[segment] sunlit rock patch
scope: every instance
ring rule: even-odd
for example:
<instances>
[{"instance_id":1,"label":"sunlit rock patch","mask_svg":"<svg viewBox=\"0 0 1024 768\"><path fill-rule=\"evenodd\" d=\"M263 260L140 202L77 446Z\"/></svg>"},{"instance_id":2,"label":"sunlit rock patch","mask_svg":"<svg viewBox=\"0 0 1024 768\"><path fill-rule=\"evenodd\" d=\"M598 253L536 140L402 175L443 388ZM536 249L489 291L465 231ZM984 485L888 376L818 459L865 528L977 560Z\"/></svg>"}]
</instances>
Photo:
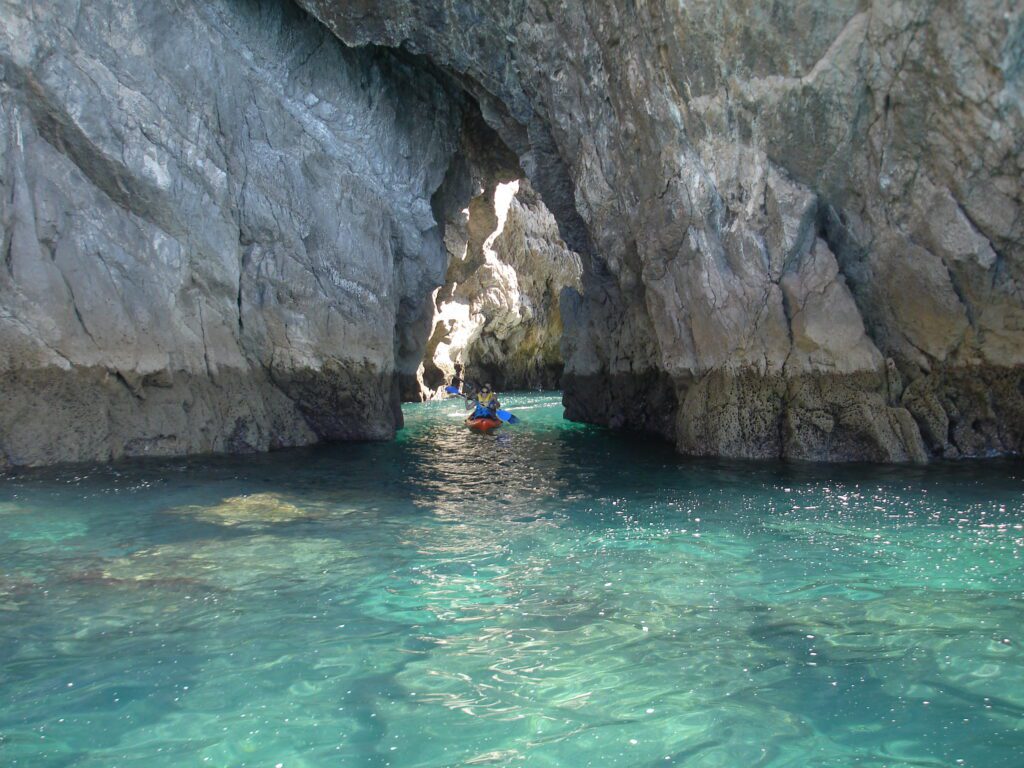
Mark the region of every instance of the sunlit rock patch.
<instances>
[{"instance_id":1,"label":"sunlit rock patch","mask_svg":"<svg viewBox=\"0 0 1024 768\"><path fill-rule=\"evenodd\" d=\"M259 526L300 521L313 517L308 510L298 507L277 493L256 493L232 497L212 506L192 506L176 508L170 512L177 514L188 514L202 521L230 527L237 526Z\"/></svg>"},{"instance_id":2,"label":"sunlit rock patch","mask_svg":"<svg viewBox=\"0 0 1024 768\"><path fill-rule=\"evenodd\" d=\"M463 213L464 237L448 234L450 262L445 284L435 292L434 326L418 376L426 396L435 394L438 386L451 380L458 364L464 378L479 383L490 381L501 389L558 388L563 368L560 298L564 289L580 289L581 265L579 256L564 245L555 220L526 179L496 185L492 192L480 195Z\"/></svg>"}]
</instances>

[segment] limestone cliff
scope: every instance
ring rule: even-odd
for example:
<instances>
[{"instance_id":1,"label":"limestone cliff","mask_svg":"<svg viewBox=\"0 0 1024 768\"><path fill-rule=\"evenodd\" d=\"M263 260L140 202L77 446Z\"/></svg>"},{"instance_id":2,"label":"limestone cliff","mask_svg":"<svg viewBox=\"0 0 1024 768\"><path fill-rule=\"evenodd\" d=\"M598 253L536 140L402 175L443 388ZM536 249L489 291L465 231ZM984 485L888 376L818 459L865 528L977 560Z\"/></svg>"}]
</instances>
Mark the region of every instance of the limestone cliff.
<instances>
[{"instance_id":1,"label":"limestone cliff","mask_svg":"<svg viewBox=\"0 0 1024 768\"><path fill-rule=\"evenodd\" d=\"M329 438L388 437L398 421L399 383L413 382L437 306L430 295L446 283L447 247L466 203L489 206L488 191L523 174L553 216L565 249L581 258L581 289L561 294L565 399L569 417L663 434L687 454L894 461L1021 451L1024 438L1024 11L1011 0L669 1L300 0L348 49L288 3L267 0L98 0L92 3L0 0L0 464L216 450L256 450ZM522 319L524 302L474 296L486 327L478 353L508 370L540 373L554 329L553 292L543 289L543 336ZM511 285L491 269L479 289ZM537 350L517 360L514 347Z\"/></svg>"},{"instance_id":2,"label":"limestone cliff","mask_svg":"<svg viewBox=\"0 0 1024 768\"><path fill-rule=\"evenodd\" d=\"M301 1L349 44L373 43L412 50L454 74L475 97L554 215L569 247L582 255L584 273L582 293L563 307L567 345L565 400L570 417L663 433L687 453L823 459L923 460L927 457L1019 452L1024 438L1024 218L1021 214L1024 161L1024 25L1020 4L1004 0L940 1L839 0L822 4L804 0L622 3L617 0L471 2L388 0L368 5L337 0Z\"/></svg>"},{"instance_id":3,"label":"limestone cliff","mask_svg":"<svg viewBox=\"0 0 1024 768\"><path fill-rule=\"evenodd\" d=\"M0 4L0 402L0 465L213 451L262 450L327 438L364 439L391 436L401 417L394 373L418 365L429 326L429 294L443 279L447 256L431 204L457 152L464 118L460 98L426 71L375 49L349 50L295 6L271 0L41 2L3 0Z\"/></svg>"}]
</instances>

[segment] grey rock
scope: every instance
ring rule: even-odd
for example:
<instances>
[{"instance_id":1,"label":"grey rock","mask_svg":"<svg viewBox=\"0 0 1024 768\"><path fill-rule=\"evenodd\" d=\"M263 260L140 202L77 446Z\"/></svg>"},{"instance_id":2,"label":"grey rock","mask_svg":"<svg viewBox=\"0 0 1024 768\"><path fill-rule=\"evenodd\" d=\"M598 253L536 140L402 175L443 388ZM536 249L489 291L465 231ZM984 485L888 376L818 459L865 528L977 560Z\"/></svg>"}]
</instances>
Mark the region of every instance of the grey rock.
<instances>
[{"instance_id":1,"label":"grey rock","mask_svg":"<svg viewBox=\"0 0 1024 768\"><path fill-rule=\"evenodd\" d=\"M688 2L400 0L299 0L351 50L288 6L267 0L53 2L0 0L0 163L3 197L0 203L0 455L10 464L206 450L256 450L326 438L388 437L395 430L400 389L410 397L433 320L432 292L448 280L446 254L491 232L486 209L460 227L459 210L522 171L554 219L564 251L580 257L580 285L556 292L539 263L523 262L523 280L536 268L544 317L533 327L492 273L480 272L480 292L497 287L479 357L515 376L538 376L550 348L555 303L562 314L565 403L569 417L657 433L692 454L895 461L1020 452L1024 446L1024 10L1010 0L777 2Z\"/></svg>"},{"instance_id":2,"label":"grey rock","mask_svg":"<svg viewBox=\"0 0 1024 768\"><path fill-rule=\"evenodd\" d=\"M738 0L628 5L607 0L498 2L384 0L369 7L335 0L300 0L347 43L403 46L455 74L482 105L484 115L513 151L583 264L582 290L563 303L566 359L565 400L569 417L662 433L688 453L836 459L923 460L928 456L1021 452L1024 370L1022 173L1024 169L1024 22L1019 2L979 0L955 4L845 0L823 4L786 0L763 7ZM905 393L893 396L891 359Z\"/></svg>"},{"instance_id":3,"label":"grey rock","mask_svg":"<svg viewBox=\"0 0 1024 768\"><path fill-rule=\"evenodd\" d=\"M43 2L0 2L0 189L0 391L0 455L14 465L207 451L255 451L330 439L388 438L401 420L395 376L421 359L425 334L408 333L446 271L443 234L430 205L461 142L462 101L434 75L376 49L349 50L298 8L272 0Z\"/></svg>"}]
</instances>

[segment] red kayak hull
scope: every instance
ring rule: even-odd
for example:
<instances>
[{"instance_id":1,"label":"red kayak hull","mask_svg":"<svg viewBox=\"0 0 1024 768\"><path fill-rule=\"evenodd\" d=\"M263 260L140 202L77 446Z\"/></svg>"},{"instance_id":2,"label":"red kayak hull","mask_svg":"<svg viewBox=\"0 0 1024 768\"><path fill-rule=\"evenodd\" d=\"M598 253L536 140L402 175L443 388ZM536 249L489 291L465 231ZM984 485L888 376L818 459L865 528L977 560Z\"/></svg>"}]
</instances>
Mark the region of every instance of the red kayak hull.
<instances>
[{"instance_id":1,"label":"red kayak hull","mask_svg":"<svg viewBox=\"0 0 1024 768\"><path fill-rule=\"evenodd\" d=\"M465 420L466 426L473 430L481 432L489 432L501 426L501 420L494 418L480 418L474 419L470 417Z\"/></svg>"}]
</instances>

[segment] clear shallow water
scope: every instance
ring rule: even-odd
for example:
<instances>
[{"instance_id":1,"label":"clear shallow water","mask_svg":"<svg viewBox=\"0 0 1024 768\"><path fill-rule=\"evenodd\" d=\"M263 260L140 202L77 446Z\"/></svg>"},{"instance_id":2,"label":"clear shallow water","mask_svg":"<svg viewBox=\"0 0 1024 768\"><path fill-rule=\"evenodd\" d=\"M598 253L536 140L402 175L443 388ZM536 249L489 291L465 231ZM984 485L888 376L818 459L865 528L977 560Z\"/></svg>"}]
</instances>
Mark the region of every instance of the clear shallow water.
<instances>
[{"instance_id":1,"label":"clear shallow water","mask_svg":"<svg viewBox=\"0 0 1024 768\"><path fill-rule=\"evenodd\" d=\"M455 402L407 407L407 428L395 444L350 445L254 457L166 462L28 473L0 481L0 766L278 766L755 766L1020 766L1024 764L1024 488L1021 463L960 464L921 468L819 467L685 461L666 448L562 421L557 395L509 397L525 424L492 437L469 433Z\"/></svg>"}]
</instances>

